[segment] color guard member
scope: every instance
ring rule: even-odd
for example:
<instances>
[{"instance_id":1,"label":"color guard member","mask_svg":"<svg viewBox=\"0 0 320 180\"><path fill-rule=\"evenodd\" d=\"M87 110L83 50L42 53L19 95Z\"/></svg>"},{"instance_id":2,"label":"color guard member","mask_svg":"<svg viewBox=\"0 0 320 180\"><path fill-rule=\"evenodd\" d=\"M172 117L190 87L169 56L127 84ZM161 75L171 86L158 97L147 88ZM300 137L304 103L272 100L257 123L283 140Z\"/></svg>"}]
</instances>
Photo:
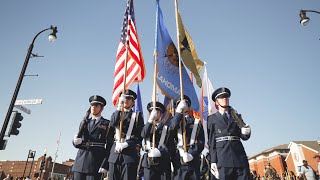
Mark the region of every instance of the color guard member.
<instances>
[{"instance_id":1,"label":"color guard member","mask_svg":"<svg viewBox=\"0 0 320 180\"><path fill-rule=\"evenodd\" d=\"M207 120L208 124L208 132L209 158L211 162L211 172L212 174L211 179L219 179L226 180L230 179L235 180L248 180L250 175L248 159L241 141L239 139L245 140L249 140L251 133L251 128L247 125L240 121L243 125L239 125L239 116L242 121L241 115L237 114L234 116L234 111L229 105L229 98L231 95L231 91L227 88L223 87L214 91L212 98L218 108L217 112L209 116Z\"/></svg>"},{"instance_id":2,"label":"color guard member","mask_svg":"<svg viewBox=\"0 0 320 180\"><path fill-rule=\"evenodd\" d=\"M142 162L142 166L144 169L144 180L171 180L171 173L170 158L167 146L166 145L166 140L168 135L168 131L169 127L161 122L161 118L163 113L165 113L166 109L164 105L160 102L156 102L156 109L153 108L153 102L151 102L146 106L150 114L148 121L143 130L141 135L144 139L146 143L145 148L146 153L143 156ZM153 141L153 123L155 123L155 148L152 147Z\"/></svg>"},{"instance_id":3,"label":"color guard member","mask_svg":"<svg viewBox=\"0 0 320 180\"><path fill-rule=\"evenodd\" d=\"M112 143L112 137L108 137L109 121L101 116L103 110L106 103L105 99L100 96L96 95L90 97L89 101L91 105L90 109L88 111L86 116L80 124L79 133L74 137L73 142L74 146L79 149L72 169L74 173L74 180L82 180L84 179L89 180L95 180L100 179L101 175L98 172L104 158L109 156L110 148L111 147L110 142ZM105 166L106 170L109 168Z\"/></svg>"},{"instance_id":4,"label":"color guard member","mask_svg":"<svg viewBox=\"0 0 320 180\"><path fill-rule=\"evenodd\" d=\"M188 96L184 95L184 100L181 101L180 97L176 98L174 102L176 109L176 113L171 122L170 129L170 135L168 141L169 147L173 147L173 150L169 150L172 154L172 161L174 168L174 180L184 180L188 179L192 180L196 180L200 179L200 156L202 151L204 147L204 133L202 125L200 120L189 116L188 112L191 105L191 101ZM183 136L183 127L181 126L183 117L184 114L186 132L186 142L187 148L186 152L184 151Z\"/></svg>"},{"instance_id":5,"label":"color guard member","mask_svg":"<svg viewBox=\"0 0 320 180\"><path fill-rule=\"evenodd\" d=\"M110 122L110 130L115 136L115 141L111 149L109 159L109 180L136 180L137 171L137 166L139 159L138 153L140 153L140 149L142 141L141 134L142 130L144 126L144 121L142 115L138 113L133 112L132 108L134 107L136 97L137 97L136 93L131 90L127 89L123 94L122 92L119 98L117 110L112 114ZM123 103L124 108L123 125L122 130L121 139L119 139L120 133L120 127L119 127L121 112L121 104Z\"/></svg>"}]
</instances>

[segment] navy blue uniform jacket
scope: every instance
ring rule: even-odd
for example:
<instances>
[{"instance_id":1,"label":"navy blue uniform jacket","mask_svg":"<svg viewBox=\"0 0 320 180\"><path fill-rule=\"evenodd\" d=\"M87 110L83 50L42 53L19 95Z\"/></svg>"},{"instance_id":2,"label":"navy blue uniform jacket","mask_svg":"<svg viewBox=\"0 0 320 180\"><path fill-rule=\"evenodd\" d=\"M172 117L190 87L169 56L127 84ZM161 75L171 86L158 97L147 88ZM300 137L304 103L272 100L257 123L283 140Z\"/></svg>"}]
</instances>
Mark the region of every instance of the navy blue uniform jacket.
<instances>
[{"instance_id":1,"label":"navy blue uniform jacket","mask_svg":"<svg viewBox=\"0 0 320 180\"><path fill-rule=\"evenodd\" d=\"M144 126L144 121L142 116L140 112L137 116L135 121L131 135L130 139L126 140L129 146L127 148L123 149L121 153L116 153L115 150L115 141L111 149L110 154L108 161L111 163L116 163L116 162L120 155L122 156L125 164L132 163L137 163L139 160L137 149L137 145L141 147L142 142L141 133ZM114 135L115 133L115 128L119 128L120 115L120 111L117 110L112 114L110 122L110 130ZM133 111L131 110L127 112L124 112L123 126L122 133L122 138L126 138L126 136L129 126L131 118Z\"/></svg>"},{"instance_id":2,"label":"navy blue uniform jacket","mask_svg":"<svg viewBox=\"0 0 320 180\"><path fill-rule=\"evenodd\" d=\"M171 153L173 165L174 165L175 169L179 169L181 165L180 160L180 155L176 147L176 145L178 142L177 134L180 127L180 123L182 119L182 114L180 113L176 113L171 122L170 129L170 136L168 140L168 145L170 149L173 148L173 150L169 150L170 154ZM191 154L192 155L194 159L188 163L188 167L195 170L198 173L200 173L200 155L204 147L204 140L205 142L203 128L201 124L201 122L199 122L194 144L190 147L191 146L187 146L187 152ZM189 145L194 124L194 118L187 117L186 120L186 137L187 145ZM181 130L182 134L183 130Z\"/></svg>"},{"instance_id":3,"label":"navy blue uniform jacket","mask_svg":"<svg viewBox=\"0 0 320 180\"><path fill-rule=\"evenodd\" d=\"M105 119L102 116L101 119L96 123L94 127L90 130L88 125L87 131L86 129L82 137L83 143L79 145L75 145L73 144L75 147L79 149L76 157L75 162L72 168L72 171L84 173L97 173L101 165L104 158L108 156L110 149L111 146L109 142L113 140L107 137L107 136L109 128L109 120ZM87 147L83 145L86 142L90 142L107 143L108 140L108 142L107 149L106 149L102 147Z\"/></svg>"},{"instance_id":4,"label":"navy blue uniform jacket","mask_svg":"<svg viewBox=\"0 0 320 180\"><path fill-rule=\"evenodd\" d=\"M211 163L217 163L217 167L248 167L248 159L241 141L240 140L226 141L216 142L215 138L226 136L235 136L240 138L243 140L248 140L251 134L247 135L241 134L241 130L232 117L229 118L229 123L225 122L221 114L217 110L217 112L209 116L207 120L208 126L208 138L209 152L209 156Z\"/></svg>"},{"instance_id":5,"label":"navy blue uniform jacket","mask_svg":"<svg viewBox=\"0 0 320 180\"><path fill-rule=\"evenodd\" d=\"M170 158L166 142L167 138L169 135L169 128L168 126L164 143L162 147L158 147L158 146L164 126L161 122L157 128L155 134L156 143L155 144L156 148L158 148L161 154L159 165L162 170L170 172ZM147 123L143 129L141 135L145 140L149 138L151 146L152 146L152 136L153 138L152 123ZM147 159L148 157L146 152L143 156L142 165L142 167L146 168L150 168L150 166Z\"/></svg>"}]
</instances>

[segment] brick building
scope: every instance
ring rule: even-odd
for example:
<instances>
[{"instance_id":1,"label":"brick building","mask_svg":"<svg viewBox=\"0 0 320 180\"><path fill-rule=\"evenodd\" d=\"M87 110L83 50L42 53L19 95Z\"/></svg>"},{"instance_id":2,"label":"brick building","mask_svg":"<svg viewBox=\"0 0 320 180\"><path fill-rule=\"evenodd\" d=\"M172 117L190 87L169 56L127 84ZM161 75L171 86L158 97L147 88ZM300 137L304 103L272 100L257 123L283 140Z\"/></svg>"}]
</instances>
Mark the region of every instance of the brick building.
<instances>
[{"instance_id":1,"label":"brick building","mask_svg":"<svg viewBox=\"0 0 320 180\"><path fill-rule=\"evenodd\" d=\"M0 161L0 179L2 179L8 175L6 174L11 174L11 176L15 178L18 177L23 177L30 176L30 178L35 179L39 176L41 172L40 169L41 162L44 158L43 156L33 161ZM44 166L44 168L41 175L41 179L49 179L51 176L52 169L53 165L54 164L54 168L52 176L54 178L58 178L63 179L64 177L68 178L72 178L72 173L71 169L73 160L70 160L61 164L60 163L52 163L52 159L49 155L49 157L47 157Z\"/></svg>"},{"instance_id":2,"label":"brick building","mask_svg":"<svg viewBox=\"0 0 320 180\"><path fill-rule=\"evenodd\" d=\"M309 165L316 171L317 169L317 163L313 158L314 155L320 152L320 142L314 141L291 141L289 145L290 151L285 161L286 161L289 173L291 171L295 173L295 174L299 174L300 168L302 165L302 160L307 160Z\"/></svg>"},{"instance_id":3,"label":"brick building","mask_svg":"<svg viewBox=\"0 0 320 180\"><path fill-rule=\"evenodd\" d=\"M277 172L277 174L281 175L282 173L286 171L286 166L285 159L287 156L289 152L288 144L284 144L282 145L276 146L261 152L260 153L253 156L249 157L249 161L250 169L251 171L255 170L260 176L261 178L264 174L265 166L268 162Z\"/></svg>"},{"instance_id":4,"label":"brick building","mask_svg":"<svg viewBox=\"0 0 320 180\"><path fill-rule=\"evenodd\" d=\"M273 147L248 158L251 171L255 171L262 177L264 174L264 170L267 163L269 163L276 170L278 175L282 178L282 174L292 171L296 176L299 175L300 168L302 164L302 160L307 160L309 165L315 170L317 170L317 164L313 158L315 154L319 153L320 149L320 143L316 141L293 141L288 144L285 144Z\"/></svg>"}]
</instances>

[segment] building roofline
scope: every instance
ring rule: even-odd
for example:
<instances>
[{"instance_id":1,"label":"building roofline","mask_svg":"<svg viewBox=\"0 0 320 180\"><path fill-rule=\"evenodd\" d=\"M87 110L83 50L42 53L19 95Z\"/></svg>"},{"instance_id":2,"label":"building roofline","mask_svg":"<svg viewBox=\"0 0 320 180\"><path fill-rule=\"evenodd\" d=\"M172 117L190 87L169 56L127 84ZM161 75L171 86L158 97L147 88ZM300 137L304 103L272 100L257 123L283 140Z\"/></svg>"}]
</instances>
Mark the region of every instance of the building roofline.
<instances>
[{"instance_id":1,"label":"building roofline","mask_svg":"<svg viewBox=\"0 0 320 180\"><path fill-rule=\"evenodd\" d=\"M248 159L251 159L261 155L270 153L270 152L278 150L289 149L288 146L288 144L280 144L282 145L278 145L271 148L265 150L259 153L249 157Z\"/></svg>"}]
</instances>

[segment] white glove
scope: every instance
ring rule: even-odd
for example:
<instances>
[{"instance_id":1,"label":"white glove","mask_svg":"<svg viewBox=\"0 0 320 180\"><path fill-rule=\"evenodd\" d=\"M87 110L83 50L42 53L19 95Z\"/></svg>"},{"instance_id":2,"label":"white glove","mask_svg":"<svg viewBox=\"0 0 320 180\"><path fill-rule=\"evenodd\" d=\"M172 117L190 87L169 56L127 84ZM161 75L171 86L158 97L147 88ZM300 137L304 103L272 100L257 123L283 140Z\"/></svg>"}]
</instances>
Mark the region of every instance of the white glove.
<instances>
[{"instance_id":1,"label":"white glove","mask_svg":"<svg viewBox=\"0 0 320 180\"><path fill-rule=\"evenodd\" d=\"M241 128L241 133L244 135L249 135L251 133L251 129L249 125L245 125L247 126Z\"/></svg>"},{"instance_id":2,"label":"white glove","mask_svg":"<svg viewBox=\"0 0 320 180\"><path fill-rule=\"evenodd\" d=\"M77 135L75 135L73 141L74 144L77 145L78 145L82 143L82 138L78 138Z\"/></svg>"},{"instance_id":3,"label":"white glove","mask_svg":"<svg viewBox=\"0 0 320 180\"><path fill-rule=\"evenodd\" d=\"M153 109L150 114L148 121L148 123L151 123L157 119L157 110Z\"/></svg>"},{"instance_id":4,"label":"white glove","mask_svg":"<svg viewBox=\"0 0 320 180\"><path fill-rule=\"evenodd\" d=\"M118 100L117 110L120 111L121 110L121 106L124 102L126 98L127 97L123 94L122 93Z\"/></svg>"},{"instance_id":5,"label":"white glove","mask_svg":"<svg viewBox=\"0 0 320 180\"><path fill-rule=\"evenodd\" d=\"M119 153L123 151L122 150L128 147L129 146L127 142L122 143L116 142L115 151Z\"/></svg>"},{"instance_id":6,"label":"white glove","mask_svg":"<svg viewBox=\"0 0 320 180\"><path fill-rule=\"evenodd\" d=\"M178 148L179 153L180 157L184 157L183 156L185 153L183 149L182 148Z\"/></svg>"},{"instance_id":7,"label":"white glove","mask_svg":"<svg viewBox=\"0 0 320 180\"><path fill-rule=\"evenodd\" d=\"M183 101L180 101L176 109L176 112L179 113L185 112L187 110L188 106L185 100L181 100Z\"/></svg>"},{"instance_id":8,"label":"white glove","mask_svg":"<svg viewBox=\"0 0 320 180\"><path fill-rule=\"evenodd\" d=\"M120 145L121 143L120 142L116 142L115 148L115 152L120 153L121 152L120 149Z\"/></svg>"},{"instance_id":9,"label":"white glove","mask_svg":"<svg viewBox=\"0 0 320 180\"><path fill-rule=\"evenodd\" d=\"M193 160L193 156L190 154L186 152L185 152L182 157L182 158L185 163L189 162Z\"/></svg>"},{"instance_id":10,"label":"white glove","mask_svg":"<svg viewBox=\"0 0 320 180\"><path fill-rule=\"evenodd\" d=\"M204 148L201 154L205 157L208 155L209 151L208 147L204 147Z\"/></svg>"},{"instance_id":11,"label":"white glove","mask_svg":"<svg viewBox=\"0 0 320 180\"><path fill-rule=\"evenodd\" d=\"M219 174L218 170L217 165L216 163L211 163L211 171L212 175L214 175L216 179L219 179Z\"/></svg>"},{"instance_id":12,"label":"white glove","mask_svg":"<svg viewBox=\"0 0 320 180\"><path fill-rule=\"evenodd\" d=\"M103 168L99 168L98 173L107 173L107 170Z\"/></svg>"},{"instance_id":13,"label":"white glove","mask_svg":"<svg viewBox=\"0 0 320 180\"><path fill-rule=\"evenodd\" d=\"M159 149L155 148L153 149L151 149L148 154L148 157L161 157L161 151L160 153Z\"/></svg>"}]
</instances>

